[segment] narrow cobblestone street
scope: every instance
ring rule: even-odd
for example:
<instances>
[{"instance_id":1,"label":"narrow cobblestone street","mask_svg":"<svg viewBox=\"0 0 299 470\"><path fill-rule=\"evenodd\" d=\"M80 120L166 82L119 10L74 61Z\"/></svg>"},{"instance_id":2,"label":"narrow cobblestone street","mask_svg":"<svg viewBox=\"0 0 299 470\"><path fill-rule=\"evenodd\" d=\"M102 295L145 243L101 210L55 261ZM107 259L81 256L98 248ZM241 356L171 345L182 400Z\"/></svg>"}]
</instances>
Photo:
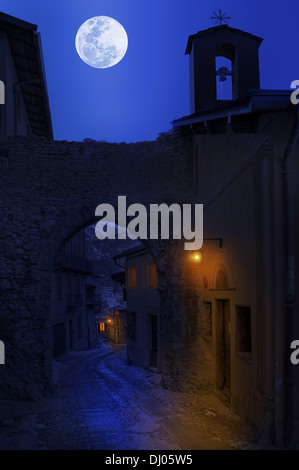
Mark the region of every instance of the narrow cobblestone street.
<instances>
[{"instance_id":1,"label":"narrow cobblestone street","mask_svg":"<svg viewBox=\"0 0 299 470\"><path fill-rule=\"evenodd\" d=\"M126 365L126 350L122 347L115 348L107 343L98 348L89 351L68 353L55 361L53 367L55 388L53 396L38 402L16 402L4 401L0 402L0 449L47 449L158 450L202 449L207 450L254 448L255 431L247 424L235 415L220 401L213 395L195 395L178 393L163 389L159 384L161 376L152 372Z\"/></svg>"}]
</instances>

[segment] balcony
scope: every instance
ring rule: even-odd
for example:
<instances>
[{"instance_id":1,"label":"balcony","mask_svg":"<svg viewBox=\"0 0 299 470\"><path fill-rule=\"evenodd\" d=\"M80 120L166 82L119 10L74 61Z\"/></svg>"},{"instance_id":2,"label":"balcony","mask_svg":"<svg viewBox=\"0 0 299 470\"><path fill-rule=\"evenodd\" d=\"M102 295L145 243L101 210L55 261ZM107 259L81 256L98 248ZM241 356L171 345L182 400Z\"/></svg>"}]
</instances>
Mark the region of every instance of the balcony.
<instances>
[{"instance_id":1,"label":"balcony","mask_svg":"<svg viewBox=\"0 0 299 470\"><path fill-rule=\"evenodd\" d=\"M83 257L65 253L60 253L56 259L55 266L55 270L61 272L74 273L84 275L93 275L93 262Z\"/></svg>"}]
</instances>

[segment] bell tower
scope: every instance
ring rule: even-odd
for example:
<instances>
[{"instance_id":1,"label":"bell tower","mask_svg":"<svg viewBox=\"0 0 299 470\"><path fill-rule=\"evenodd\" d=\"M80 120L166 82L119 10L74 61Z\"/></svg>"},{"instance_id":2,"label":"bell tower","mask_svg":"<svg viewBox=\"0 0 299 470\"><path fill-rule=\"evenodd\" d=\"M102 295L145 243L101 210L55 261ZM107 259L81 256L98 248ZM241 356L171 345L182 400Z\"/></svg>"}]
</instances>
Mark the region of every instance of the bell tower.
<instances>
[{"instance_id":1,"label":"bell tower","mask_svg":"<svg viewBox=\"0 0 299 470\"><path fill-rule=\"evenodd\" d=\"M248 89L259 89L260 87L258 51L263 39L238 29L232 28L225 24L201 31L189 37L186 52L189 56L191 113L194 113L204 109L212 108L220 102L226 100L236 100L244 98L248 93ZM219 90L223 83L229 81L231 88L230 97L220 95Z\"/></svg>"}]
</instances>

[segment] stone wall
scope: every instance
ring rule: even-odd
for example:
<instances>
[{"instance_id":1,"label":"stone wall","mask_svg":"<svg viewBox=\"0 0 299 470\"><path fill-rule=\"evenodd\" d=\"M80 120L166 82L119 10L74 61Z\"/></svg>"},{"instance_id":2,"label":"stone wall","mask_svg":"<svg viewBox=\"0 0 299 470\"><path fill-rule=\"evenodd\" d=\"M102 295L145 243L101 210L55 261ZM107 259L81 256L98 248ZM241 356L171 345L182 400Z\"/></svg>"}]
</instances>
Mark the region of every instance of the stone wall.
<instances>
[{"instance_id":1,"label":"stone wall","mask_svg":"<svg viewBox=\"0 0 299 470\"><path fill-rule=\"evenodd\" d=\"M201 273L190 252L185 251L181 241L173 241L166 244L159 254L159 286L161 302L161 336L160 340L161 354L162 386L184 392L196 392L200 391L209 392L213 390L213 361L210 351L206 346L205 336L206 328L201 295L202 287Z\"/></svg>"},{"instance_id":2,"label":"stone wall","mask_svg":"<svg viewBox=\"0 0 299 470\"><path fill-rule=\"evenodd\" d=\"M56 254L66 240L79 230L95 221L95 209L99 203L108 203L117 206L117 195L127 195L127 204L140 203L146 206L152 203L190 203L192 198L192 155L190 138L175 131L161 135L156 141L130 144L117 144L90 142L86 143L59 141L50 142L39 138L13 138L2 144L0 150L1 183L0 190L1 223L0 310L0 338L6 344L6 365L0 368L0 398L37 398L51 390L50 311L51 274ZM171 374L173 384L180 373L176 368L177 359L175 345L180 343L183 337L183 344L196 341L196 329L184 326L184 309L192 322L196 321L194 310L196 306L180 280L184 274L181 270L178 254L182 256L186 253L176 249L176 245L149 241L148 245L156 260L161 274L162 318L164 335L162 340L167 358L163 361L167 383Z\"/></svg>"}]
</instances>

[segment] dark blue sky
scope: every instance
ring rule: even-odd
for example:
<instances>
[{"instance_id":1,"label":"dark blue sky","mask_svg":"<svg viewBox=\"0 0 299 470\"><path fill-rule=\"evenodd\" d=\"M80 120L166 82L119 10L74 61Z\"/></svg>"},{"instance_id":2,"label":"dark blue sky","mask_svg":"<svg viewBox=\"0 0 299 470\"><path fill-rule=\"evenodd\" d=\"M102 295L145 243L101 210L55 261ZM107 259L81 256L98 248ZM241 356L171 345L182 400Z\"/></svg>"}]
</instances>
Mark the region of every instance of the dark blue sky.
<instances>
[{"instance_id":1,"label":"dark blue sky","mask_svg":"<svg viewBox=\"0 0 299 470\"><path fill-rule=\"evenodd\" d=\"M184 55L188 35L215 25L211 19L212 11L221 8L231 16L230 25L264 38L260 51L261 87L289 89L291 81L299 78L297 52L298 34L298 0L281 1L259 0L226 0L222 2L209 0L2 0L0 8L3 12L38 25L42 40L55 139L80 141L86 137L113 142L131 142L155 139L159 133L171 129L171 121L189 113L189 79L188 56ZM85 64L79 57L75 48L75 35L80 25L88 18L102 15L111 16L121 23L127 31L129 42L127 54L120 63L109 69L95 69Z\"/></svg>"}]
</instances>

